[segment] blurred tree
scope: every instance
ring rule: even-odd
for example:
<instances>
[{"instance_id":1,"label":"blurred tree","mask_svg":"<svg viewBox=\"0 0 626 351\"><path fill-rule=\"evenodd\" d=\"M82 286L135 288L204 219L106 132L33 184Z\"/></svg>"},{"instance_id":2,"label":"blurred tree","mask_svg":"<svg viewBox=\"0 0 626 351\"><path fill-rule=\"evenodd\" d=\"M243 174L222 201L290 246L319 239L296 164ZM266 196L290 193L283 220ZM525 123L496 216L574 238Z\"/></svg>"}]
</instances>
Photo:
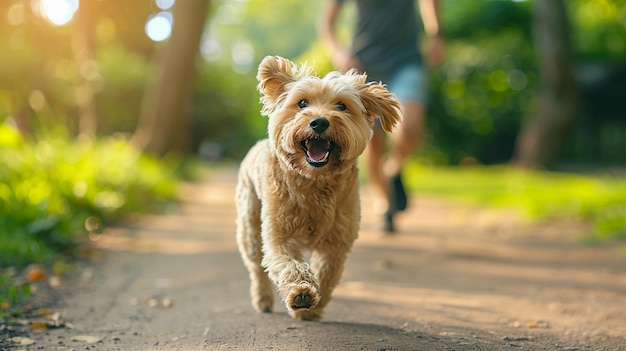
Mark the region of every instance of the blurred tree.
<instances>
[{"instance_id":1,"label":"blurred tree","mask_svg":"<svg viewBox=\"0 0 626 351\"><path fill-rule=\"evenodd\" d=\"M317 39L315 24L324 2L293 0L214 0L209 3L214 10L201 40L202 59L194 61L197 44L189 44L191 52L181 69L196 71L188 113L171 115L174 121L144 121L149 101L153 101L152 111L164 112L160 106L182 92L164 75L167 56L162 44L153 42L145 33L146 20L161 10L154 0L81 0L73 19L62 25L52 23L41 6L44 1L4 0L0 2L0 62L0 122L8 116L26 133L54 124L62 124L73 135L97 132L98 136L121 132L139 135L138 120L141 114L143 130L183 135L181 146L190 140L192 150L197 150L202 143L220 146L224 157L238 157L259 138L266 134L266 118L260 118L255 76L257 63L266 55L280 55L314 65L321 75L332 68L327 53ZM428 143L419 156L426 160L441 163L479 162L488 164L509 162L515 153L518 134L539 104L539 90L543 75L532 34L533 14L539 1L443 0L443 18L448 54L445 64L430 71L428 134ZM551 166L558 166L563 162L626 162L626 117L620 105L626 81L626 3L622 0L564 0L571 23L571 41L576 74L581 90L581 116L563 151ZM354 18L347 15L340 29L348 41ZM179 28L191 25L185 18L174 25ZM97 119L96 125L88 117L92 111ZM148 132L143 141L147 147L150 141ZM548 40L537 34L536 40ZM186 101L179 106L184 112Z\"/></svg>"},{"instance_id":2,"label":"blurred tree","mask_svg":"<svg viewBox=\"0 0 626 351\"><path fill-rule=\"evenodd\" d=\"M533 5L536 50L538 55L541 75L543 85L539 93L537 109L523 127L518 137L513 163L526 168L545 165L553 160L564 144L575 122L579 108L579 91L572 64L573 56L570 41L570 30L565 6L562 0L536 0Z\"/></svg>"},{"instance_id":3,"label":"blurred tree","mask_svg":"<svg viewBox=\"0 0 626 351\"><path fill-rule=\"evenodd\" d=\"M171 38L156 53L157 69L157 79L155 84L146 88L137 130L133 136L133 142L143 150L162 156L172 151L179 153L185 152L189 146L189 123L188 112L195 71L195 62L204 28L210 0L185 0L175 2L173 13L174 20Z\"/></svg>"},{"instance_id":4,"label":"blurred tree","mask_svg":"<svg viewBox=\"0 0 626 351\"><path fill-rule=\"evenodd\" d=\"M117 0L82 0L72 18L66 24L54 24L49 20L47 11L61 11L65 7L45 7L41 1L8 0L0 2L0 51L5 55L0 55L0 122L9 115L25 134L52 124L63 124L73 136L80 133L93 135L97 131L99 135L109 134L113 132L133 130L136 124L143 83L151 72L152 66L148 59L154 44L144 33L144 26L154 0L129 1Z\"/></svg>"},{"instance_id":5,"label":"blurred tree","mask_svg":"<svg viewBox=\"0 0 626 351\"><path fill-rule=\"evenodd\" d=\"M97 66L93 59L95 48L95 34L93 25L97 9L95 0L83 0L77 10L75 21L76 28L72 33L71 43L75 62L79 72L80 82L77 88L76 101L79 112L78 121L79 132L82 137L95 138L98 125L98 121L95 103L94 92L94 82L97 75Z\"/></svg>"}]
</instances>

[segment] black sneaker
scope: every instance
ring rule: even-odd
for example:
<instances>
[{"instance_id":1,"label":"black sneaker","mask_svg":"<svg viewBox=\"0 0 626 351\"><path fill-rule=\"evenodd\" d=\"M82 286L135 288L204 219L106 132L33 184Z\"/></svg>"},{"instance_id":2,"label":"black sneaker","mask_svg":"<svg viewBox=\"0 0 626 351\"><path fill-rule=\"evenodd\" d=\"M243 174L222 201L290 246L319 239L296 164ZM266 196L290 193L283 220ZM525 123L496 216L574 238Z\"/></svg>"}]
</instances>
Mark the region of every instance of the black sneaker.
<instances>
[{"instance_id":1,"label":"black sneaker","mask_svg":"<svg viewBox=\"0 0 626 351\"><path fill-rule=\"evenodd\" d=\"M390 197L389 201L392 212L397 212L406 210L408 204L408 200L406 191L402 182L400 173L397 174L389 179L390 184Z\"/></svg>"},{"instance_id":2,"label":"black sneaker","mask_svg":"<svg viewBox=\"0 0 626 351\"><path fill-rule=\"evenodd\" d=\"M388 210L384 215L384 231L389 234L395 232L395 229L393 221L393 217L394 213L392 211Z\"/></svg>"}]
</instances>

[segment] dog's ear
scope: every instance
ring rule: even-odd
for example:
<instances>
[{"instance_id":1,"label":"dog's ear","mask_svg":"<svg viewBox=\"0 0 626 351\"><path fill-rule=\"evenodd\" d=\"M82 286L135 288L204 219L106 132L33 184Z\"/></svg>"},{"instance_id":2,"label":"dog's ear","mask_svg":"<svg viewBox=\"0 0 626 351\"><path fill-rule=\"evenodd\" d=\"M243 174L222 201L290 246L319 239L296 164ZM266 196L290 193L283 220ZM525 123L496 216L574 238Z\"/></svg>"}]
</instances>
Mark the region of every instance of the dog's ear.
<instances>
[{"instance_id":1,"label":"dog's ear","mask_svg":"<svg viewBox=\"0 0 626 351\"><path fill-rule=\"evenodd\" d=\"M372 82L360 85L360 96L367 113L373 117L379 117L381 122L382 128L387 132L391 132L395 126L400 121L402 114L402 107L400 103L395 97L395 95L389 92L384 85Z\"/></svg>"},{"instance_id":2,"label":"dog's ear","mask_svg":"<svg viewBox=\"0 0 626 351\"><path fill-rule=\"evenodd\" d=\"M298 70L294 63L289 60L279 56L266 56L259 65L257 76L258 84L257 88L262 95L261 100L264 106L262 110L262 114L267 116L271 113L278 98L285 90L285 85L296 80L297 76Z\"/></svg>"}]
</instances>

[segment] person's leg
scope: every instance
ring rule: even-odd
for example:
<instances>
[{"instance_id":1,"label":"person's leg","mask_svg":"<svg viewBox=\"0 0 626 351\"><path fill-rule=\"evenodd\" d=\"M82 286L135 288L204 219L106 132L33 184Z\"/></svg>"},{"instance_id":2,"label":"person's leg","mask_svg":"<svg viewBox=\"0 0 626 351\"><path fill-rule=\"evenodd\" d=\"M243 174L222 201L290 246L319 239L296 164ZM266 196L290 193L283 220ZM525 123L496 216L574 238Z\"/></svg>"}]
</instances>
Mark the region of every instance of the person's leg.
<instances>
[{"instance_id":1,"label":"person's leg","mask_svg":"<svg viewBox=\"0 0 626 351\"><path fill-rule=\"evenodd\" d=\"M425 108L422 104L415 101L406 101L402 103L404 110L404 115L402 120L397 128L391 135L391 146L387 160L384 166L384 176L390 178L400 173L407 158L417 149L422 145L424 138Z\"/></svg>"},{"instance_id":2,"label":"person's leg","mask_svg":"<svg viewBox=\"0 0 626 351\"><path fill-rule=\"evenodd\" d=\"M386 178L383 172L383 168L385 159L385 136L379 124L374 127L374 133L365 153L366 159L366 166L368 179L375 192L375 211L381 213L386 210L388 205L387 200L389 196L388 183Z\"/></svg>"},{"instance_id":3,"label":"person's leg","mask_svg":"<svg viewBox=\"0 0 626 351\"><path fill-rule=\"evenodd\" d=\"M404 115L398 127L392 132L390 149L383 166L383 175L387 183L389 205L385 218L385 229L390 232L394 232L393 217L397 212L405 210L408 205L407 196L402 180L401 174L404 163L423 142L424 137L425 105L424 73L422 68L418 65L409 65L399 69L390 81L389 90L394 93L402 104L404 109Z\"/></svg>"}]
</instances>

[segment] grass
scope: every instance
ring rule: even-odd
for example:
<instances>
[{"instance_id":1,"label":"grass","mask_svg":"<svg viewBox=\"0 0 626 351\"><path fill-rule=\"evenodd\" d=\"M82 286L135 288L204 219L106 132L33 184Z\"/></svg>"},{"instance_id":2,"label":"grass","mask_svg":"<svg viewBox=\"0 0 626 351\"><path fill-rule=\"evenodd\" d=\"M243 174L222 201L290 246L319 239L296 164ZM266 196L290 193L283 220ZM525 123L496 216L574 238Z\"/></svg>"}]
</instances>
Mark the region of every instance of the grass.
<instances>
[{"instance_id":1,"label":"grass","mask_svg":"<svg viewBox=\"0 0 626 351\"><path fill-rule=\"evenodd\" d=\"M435 195L495 207L515 208L529 220L545 220L557 218L575 218L590 221L594 225L591 233L583 233L588 242L602 242L626 239L626 180L608 176L602 177L595 177L576 174L541 171L527 171L504 166L478 166L432 167L413 162L406 169L404 177L407 186L411 192Z\"/></svg>"}]
</instances>

